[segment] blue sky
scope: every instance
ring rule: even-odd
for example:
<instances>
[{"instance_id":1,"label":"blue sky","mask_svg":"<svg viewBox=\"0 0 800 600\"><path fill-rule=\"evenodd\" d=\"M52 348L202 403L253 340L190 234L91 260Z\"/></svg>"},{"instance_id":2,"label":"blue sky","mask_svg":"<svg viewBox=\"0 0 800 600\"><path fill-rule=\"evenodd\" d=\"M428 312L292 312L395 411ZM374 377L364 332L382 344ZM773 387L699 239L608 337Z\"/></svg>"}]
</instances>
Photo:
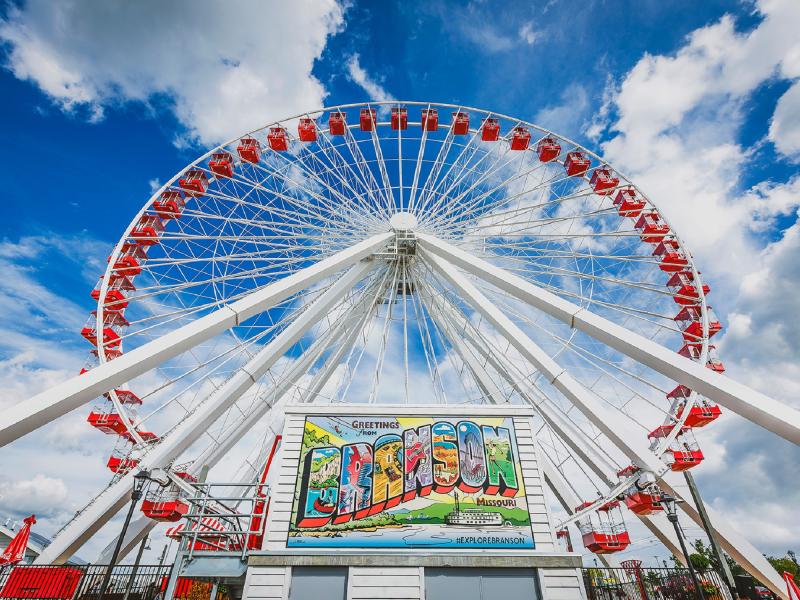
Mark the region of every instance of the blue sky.
<instances>
[{"instance_id":1,"label":"blue sky","mask_svg":"<svg viewBox=\"0 0 800 600\"><path fill-rule=\"evenodd\" d=\"M0 224L0 260L5 274L0 301L0 356L5 372L0 406L6 406L73 372L86 355L77 331L92 305L88 294L111 246L159 181L164 181L212 144L273 120L324 105L391 98L460 103L515 115L571 137L598 151L642 186L675 223L714 288L715 308L729 327L720 344L730 375L798 406L800 384L796 287L799 281L797 208L800 203L800 47L795 41L800 19L794 0L675 2L381 2L235 3L223 5L141 3L138 10L69 0L55 5L48 2L6 3L0 9L2 48L0 142L6 216ZM791 508L800 502L798 450L733 417L705 442L721 457L699 476L716 508L760 533L756 541L766 552L779 552L800 534ZM91 476L78 473L67 485L45 461L31 459L29 473L9 478L10 493L0 503L7 510L16 494L43 486L66 496L69 486L94 486ZM717 488L735 463L745 483L735 493ZM69 449L75 431L66 428L47 439ZM41 475L47 484L29 484Z\"/></svg>"}]
</instances>

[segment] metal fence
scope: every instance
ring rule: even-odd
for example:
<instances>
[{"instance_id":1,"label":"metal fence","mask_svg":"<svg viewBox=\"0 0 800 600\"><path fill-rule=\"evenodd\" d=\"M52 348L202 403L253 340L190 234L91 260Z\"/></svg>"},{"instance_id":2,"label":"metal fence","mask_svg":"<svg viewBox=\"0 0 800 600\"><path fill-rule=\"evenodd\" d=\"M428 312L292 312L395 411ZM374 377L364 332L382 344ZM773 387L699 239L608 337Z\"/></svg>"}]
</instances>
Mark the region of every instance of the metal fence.
<instances>
[{"instance_id":1,"label":"metal fence","mask_svg":"<svg viewBox=\"0 0 800 600\"><path fill-rule=\"evenodd\" d=\"M685 569L653 568L623 569L599 568L584 569L584 582L589 600L698 600L702 597L706 600L734 600L723 579L717 572L710 570L698 573L702 595L698 595L689 571Z\"/></svg>"},{"instance_id":2,"label":"metal fence","mask_svg":"<svg viewBox=\"0 0 800 600\"><path fill-rule=\"evenodd\" d=\"M0 599L61 600L99 600L99 592L103 578L109 567L102 565L17 565L19 566L0 568ZM156 600L161 597L172 565L157 566L147 565L119 565L114 567L104 600ZM179 585L179 591L186 592L183 597L189 598L188 589L181 590ZM183 589L188 587L184 581Z\"/></svg>"}]
</instances>

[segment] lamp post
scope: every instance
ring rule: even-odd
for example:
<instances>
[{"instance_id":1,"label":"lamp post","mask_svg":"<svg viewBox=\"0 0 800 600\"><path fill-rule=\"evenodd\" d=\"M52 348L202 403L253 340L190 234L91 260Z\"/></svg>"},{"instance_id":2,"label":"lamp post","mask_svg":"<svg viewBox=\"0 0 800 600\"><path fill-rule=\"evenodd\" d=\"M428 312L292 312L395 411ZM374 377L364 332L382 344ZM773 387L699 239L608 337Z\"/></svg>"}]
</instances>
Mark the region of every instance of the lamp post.
<instances>
[{"instance_id":1,"label":"lamp post","mask_svg":"<svg viewBox=\"0 0 800 600\"><path fill-rule=\"evenodd\" d=\"M677 507L675 498L665 492L662 496L662 501L664 505L668 520L672 523L677 537L695 588L696 595L699 600L705 600L705 598L696 573L689 556L684 539L678 521Z\"/></svg>"},{"instance_id":2,"label":"lamp post","mask_svg":"<svg viewBox=\"0 0 800 600\"><path fill-rule=\"evenodd\" d=\"M118 539L108 567L104 576L98 595L98 600L103 600L115 565L120 551L134 510L139 499L142 497L144 488L150 479L150 475L149 471L143 470L137 473L134 477L134 482L129 509L124 522L123 527Z\"/></svg>"}]
</instances>

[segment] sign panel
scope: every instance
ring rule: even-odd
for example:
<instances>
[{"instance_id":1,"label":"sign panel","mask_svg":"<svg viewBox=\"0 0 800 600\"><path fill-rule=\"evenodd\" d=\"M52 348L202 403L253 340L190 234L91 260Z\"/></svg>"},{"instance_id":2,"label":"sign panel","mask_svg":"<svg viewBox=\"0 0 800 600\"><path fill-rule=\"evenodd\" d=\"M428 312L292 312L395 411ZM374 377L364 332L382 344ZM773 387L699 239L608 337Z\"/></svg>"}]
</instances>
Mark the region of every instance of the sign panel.
<instances>
[{"instance_id":1,"label":"sign panel","mask_svg":"<svg viewBox=\"0 0 800 600\"><path fill-rule=\"evenodd\" d=\"M307 416L305 423L287 547L320 548L416 548L441 549L468 548L534 548L533 538L512 417L363 416Z\"/></svg>"}]
</instances>

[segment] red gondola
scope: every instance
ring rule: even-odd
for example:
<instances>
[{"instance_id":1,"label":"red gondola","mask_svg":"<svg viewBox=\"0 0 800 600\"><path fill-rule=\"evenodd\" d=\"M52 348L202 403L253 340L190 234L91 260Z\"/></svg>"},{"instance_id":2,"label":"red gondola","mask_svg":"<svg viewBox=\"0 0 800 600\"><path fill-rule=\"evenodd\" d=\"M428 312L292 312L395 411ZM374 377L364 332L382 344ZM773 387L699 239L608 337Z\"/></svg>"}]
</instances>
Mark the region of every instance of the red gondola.
<instances>
[{"instance_id":1,"label":"red gondola","mask_svg":"<svg viewBox=\"0 0 800 600\"><path fill-rule=\"evenodd\" d=\"M617 552L625 549L630 543L630 538L621 513L619 502L611 501L603 505L595 512L577 521L577 525L582 535L584 545L587 549L596 554L605 554ZM576 513L590 506L593 502L586 502L575 508Z\"/></svg>"},{"instance_id":2,"label":"red gondola","mask_svg":"<svg viewBox=\"0 0 800 600\"><path fill-rule=\"evenodd\" d=\"M665 510L661 502L662 498L660 494L654 494L637 490L630 493L625 496L625 503L629 510L638 515L648 515Z\"/></svg>"},{"instance_id":3,"label":"red gondola","mask_svg":"<svg viewBox=\"0 0 800 600\"><path fill-rule=\"evenodd\" d=\"M131 232L130 237L142 246L148 246L158 244L160 235L164 231L165 227L160 217L156 215L143 215L135 226Z\"/></svg>"},{"instance_id":4,"label":"red gondola","mask_svg":"<svg viewBox=\"0 0 800 600\"><path fill-rule=\"evenodd\" d=\"M590 179L590 184L596 194L603 195L611 195L616 187L619 185L619 178L614 176L610 168L605 166L594 170Z\"/></svg>"},{"instance_id":5,"label":"red gondola","mask_svg":"<svg viewBox=\"0 0 800 600\"><path fill-rule=\"evenodd\" d=\"M632 188L626 188L618 191L613 201L614 206L616 206L620 216L634 218L638 218L646 205L646 203L642 198L638 197L636 191Z\"/></svg>"},{"instance_id":6,"label":"red gondola","mask_svg":"<svg viewBox=\"0 0 800 600\"><path fill-rule=\"evenodd\" d=\"M153 202L153 209L161 219L166 220L180 218L185 206L185 199L179 190L165 190L158 199Z\"/></svg>"},{"instance_id":7,"label":"red gondola","mask_svg":"<svg viewBox=\"0 0 800 600\"><path fill-rule=\"evenodd\" d=\"M110 456L107 463L108 468L115 473L126 473L137 466L139 463L139 459L130 458L127 451L121 450L116 450L115 448Z\"/></svg>"},{"instance_id":8,"label":"red gondola","mask_svg":"<svg viewBox=\"0 0 800 600\"><path fill-rule=\"evenodd\" d=\"M512 132L510 146L511 150L518 151L528 150L531 138L531 133L526 127L516 126Z\"/></svg>"},{"instance_id":9,"label":"red gondola","mask_svg":"<svg viewBox=\"0 0 800 600\"><path fill-rule=\"evenodd\" d=\"M375 109L367 108L363 108L360 112L360 127L361 131L369 132L373 131L374 128L377 121L376 117L376 113Z\"/></svg>"},{"instance_id":10,"label":"red gondola","mask_svg":"<svg viewBox=\"0 0 800 600\"><path fill-rule=\"evenodd\" d=\"M179 181L180 188L184 191L187 196L198 198L204 194L208 186L208 178L205 172L199 169L194 168L187 171Z\"/></svg>"},{"instance_id":11,"label":"red gondola","mask_svg":"<svg viewBox=\"0 0 800 600\"><path fill-rule=\"evenodd\" d=\"M143 246L134 242L125 242L122 247L114 265L114 271L120 275L131 278L141 273L141 268L147 258L147 246ZM111 257L108 256L109 262Z\"/></svg>"},{"instance_id":12,"label":"red gondola","mask_svg":"<svg viewBox=\"0 0 800 600\"><path fill-rule=\"evenodd\" d=\"M229 178L233 177L234 167L233 157L231 153L225 150L213 153L210 161L209 162L209 168L217 177L224 178Z\"/></svg>"},{"instance_id":13,"label":"red gondola","mask_svg":"<svg viewBox=\"0 0 800 600\"><path fill-rule=\"evenodd\" d=\"M259 142L253 138L247 137L241 139L237 151L242 161L256 164L260 162L261 146Z\"/></svg>"},{"instance_id":14,"label":"red gondola","mask_svg":"<svg viewBox=\"0 0 800 600\"><path fill-rule=\"evenodd\" d=\"M404 107L395 107L391 109L391 130L407 130L407 109Z\"/></svg>"},{"instance_id":15,"label":"red gondola","mask_svg":"<svg viewBox=\"0 0 800 600\"><path fill-rule=\"evenodd\" d=\"M643 242L654 243L660 243L663 239L670 231L669 226L661 220L660 215L655 211L648 211L641 214L635 224L635 228L640 231L640 238Z\"/></svg>"},{"instance_id":16,"label":"red gondola","mask_svg":"<svg viewBox=\"0 0 800 600\"><path fill-rule=\"evenodd\" d=\"M267 137L269 147L274 151L283 152L288 150L288 137L286 129L282 127L271 127Z\"/></svg>"},{"instance_id":17,"label":"red gondola","mask_svg":"<svg viewBox=\"0 0 800 600\"><path fill-rule=\"evenodd\" d=\"M453 117L451 126L453 135L466 135L469 131L469 126L470 122L469 113L458 111L452 113L452 117Z\"/></svg>"},{"instance_id":18,"label":"red gondola","mask_svg":"<svg viewBox=\"0 0 800 600\"><path fill-rule=\"evenodd\" d=\"M680 330L682 331L684 340L688 342L693 342L699 340L702 336L702 308L698 305L687 305L682 308L674 319ZM708 337L710 338L717 334L723 328L712 307L707 306L708 328Z\"/></svg>"},{"instance_id":19,"label":"red gondola","mask_svg":"<svg viewBox=\"0 0 800 600\"><path fill-rule=\"evenodd\" d=\"M116 348L120 345L122 332L123 328L129 325L128 321L124 318L121 311L113 311L109 310L104 312L104 322L102 340L102 345L111 348ZM94 310L81 331L81 335L94 346L98 346L96 326L96 312Z\"/></svg>"},{"instance_id":20,"label":"red gondola","mask_svg":"<svg viewBox=\"0 0 800 600\"><path fill-rule=\"evenodd\" d=\"M550 162L556 159L560 154L561 150L561 146L554 137L547 136L541 139L537 144L536 150L540 161L543 162Z\"/></svg>"},{"instance_id":21,"label":"red gondola","mask_svg":"<svg viewBox=\"0 0 800 600\"><path fill-rule=\"evenodd\" d=\"M181 519L189 510L189 504L183 497L183 491L175 485L171 485L165 490L152 490L147 493L142 503L141 508L142 512L151 519L162 522L175 522ZM176 471L175 470L174 474L188 482L196 482L197 479L184 470Z\"/></svg>"},{"instance_id":22,"label":"red gondola","mask_svg":"<svg viewBox=\"0 0 800 600\"><path fill-rule=\"evenodd\" d=\"M488 117L483 121L481 128L481 137L482 141L493 142L499 139L500 126L498 118Z\"/></svg>"},{"instance_id":23,"label":"red gondola","mask_svg":"<svg viewBox=\"0 0 800 600\"><path fill-rule=\"evenodd\" d=\"M667 399L675 400L684 398L688 398L691 394L692 390L686 386L681 384L668 393L667 394Z\"/></svg>"},{"instance_id":24,"label":"red gondola","mask_svg":"<svg viewBox=\"0 0 800 600\"><path fill-rule=\"evenodd\" d=\"M298 136L301 142L313 142L317 141L317 130L315 122L310 118L304 117L306 118L301 118L298 124Z\"/></svg>"},{"instance_id":25,"label":"red gondola","mask_svg":"<svg viewBox=\"0 0 800 600\"><path fill-rule=\"evenodd\" d=\"M341 112L330 113L328 123L329 127L329 131L330 135L344 135L345 131L346 123L346 115Z\"/></svg>"},{"instance_id":26,"label":"red gondola","mask_svg":"<svg viewBox=\"0 0 800 600\"><path fill-rule=\"evenodd\" d=\"M127 389L120 388L114 390L120 403L128 405L142 405L142 400L136 394L131 391ZM104 394L104 397L110 401L111 399L110 395L108 392Z\"/></svg>"},{"instance_id":27,"label":"red gondola","mask_svg":"<svg viewBox=\"0 0 800 600\"><path fill-rule=\"evenodd\" d=\"M669 272L675 272L683 270L688 266L688 260L681 250L678 241L672 237L664 237L656 246L652 255L660 257L660 262L659 267L662 271Z\"/></svg>"},{"instance_id":28,"label":"red gondola","mask_svg":"<svg viewBox=\"0 0 800 600\"><path fill-rule=\"evenodd\" d=\"M667 286L670 290L676 303L682 305L693 305L698 303L699 299L699 294L694 282L694 277L692 271L682 271L673 274L667 282ZM702 288L704 296L710 293L710 286L703 284Z\"/></svg>"},{"instance_id":29,"label":"red gondola","mask_svg":"<svg viewBox=\"0 0 800 600\"><path fill-rule=\"evenodd\" d=\"M423 130L428 131L438 131L438 109L423 109L421 116L421 123Z\"/></svg>"},{"instance_id":30,"label":"red gondola","mask_svg":"<svg viewBox=\"0 0 800 600\"><path fill-rule=\"evenodd\" d=\"M128 277L113 273L106 291L105 299L103 303L105 308L112 310L121 310L128 306L127 292L135 290L135 287ZM96 301L100 301L100 291L104 278L102 276L91 293L91 297Z\"/></svg>"},{"instance_id":31,"label":"red gondola","mask_svg":"<svg viewBox=\"0 0 800 600\"><path fill-rule=\"evenodd\" d=\"M578 176L583 176L588 170L591 163L590 159L586 157L584 152L580 151L572 151L567 153L564 165L567 175L571 177Z\"/></svg>"},{"instance_id":32,"label":"red gondola","mask_svg":"<svg viewBox=\"0 0 800 600\"><path fill-rule=\"evenodd\" d=\"M705 399L700 399L691 408L684 424L685 427L694 428L703 427L717 419L721 414L721 410L719 406ZM676 409L675 418L679 420L682 416L685 407L685 403L680 403Z\"/></svg>"},{"instance_id":33,"label":"red gondola","mask_svg":"<svg viewBox=\"0 0 800 600\"><path fill-rule=\"evenodd\" d=\"M694 436L690 427L684 426L668 448L665 455L672 471L678 472L687 470L696 466L705 459ZM654 447L658 444L658 440L664 438L672 432L674 425L663 425L650 432L648 437L652 442Z\"/></svg>"},{"instance_id":34,"label":"red gondola","mask_svg":"<svg viewBox=\"0 0 800 600\"><path fill-rule=\"evenodd\" d=\"M126 419L117 412L112 402L108 401L101 405L94 406L87 418L88 423L103 433L117 435L123 435L127 433ZM135 414L129 410L127 423L132 425Z\"/></svg>"}]
</instances>

